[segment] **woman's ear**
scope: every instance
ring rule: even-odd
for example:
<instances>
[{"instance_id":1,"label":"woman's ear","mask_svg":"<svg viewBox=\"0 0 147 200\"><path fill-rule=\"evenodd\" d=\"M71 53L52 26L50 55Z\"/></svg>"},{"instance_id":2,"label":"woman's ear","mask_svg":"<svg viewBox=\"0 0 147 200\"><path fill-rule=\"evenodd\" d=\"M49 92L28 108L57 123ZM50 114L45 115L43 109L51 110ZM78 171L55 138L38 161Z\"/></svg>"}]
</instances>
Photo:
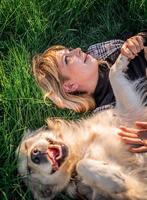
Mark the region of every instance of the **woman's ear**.
<instances>
[{"instance_id":1,"label":"woman's ear","mask_svg":"<svg viewBox=\"0 0 147 200\"><path fill-rule=\"evenodd\" d=\"M67 93L69 93L77 91L77 90L79 86L78 84L73 82L70 80L69 80L63 83L63 90Z\"/></svg>"}]
</instances>

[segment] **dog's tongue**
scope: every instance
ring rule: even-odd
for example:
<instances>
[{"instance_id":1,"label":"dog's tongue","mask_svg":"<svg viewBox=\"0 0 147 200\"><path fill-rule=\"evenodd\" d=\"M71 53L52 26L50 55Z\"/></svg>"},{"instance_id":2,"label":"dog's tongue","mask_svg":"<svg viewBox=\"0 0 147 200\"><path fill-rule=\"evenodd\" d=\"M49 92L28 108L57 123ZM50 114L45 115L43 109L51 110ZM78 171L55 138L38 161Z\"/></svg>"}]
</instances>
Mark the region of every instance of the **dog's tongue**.
<instances>
[{"instance_id":1,"label":"dog's tongue","mask_svg":"<svg viewBox=\"0 0 147 200\"><path fill-rule=\"evenodd\" d=\"M60 153L58 148L53 147L49 147L48 149L48 153L49 157L56 159L56 157L58 157Z\"/></svg>"},{"instance_id":2,"label":"dog's tongue","mask_svg":"<svg viewBox=\"0 0 147 200\"><path fill-rule=\"evenodd\" d=\"M53 147L49 147L48 150L48 155L50 159L52 162L52 164L55 170L57 170L59 166L58 167L58 162L56 160L56 156L57 158L60 154L60 152L58 148Z\"/></svg>"}]
</instances>

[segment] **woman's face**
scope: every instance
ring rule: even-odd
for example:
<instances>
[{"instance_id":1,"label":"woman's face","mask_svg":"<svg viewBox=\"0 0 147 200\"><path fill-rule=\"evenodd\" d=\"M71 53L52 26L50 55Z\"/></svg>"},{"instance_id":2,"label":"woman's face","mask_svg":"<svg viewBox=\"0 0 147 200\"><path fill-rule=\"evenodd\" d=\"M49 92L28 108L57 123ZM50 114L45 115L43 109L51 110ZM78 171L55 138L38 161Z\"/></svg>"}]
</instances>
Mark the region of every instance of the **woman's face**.
<instances>
[{"instance_id":1,"label":"woman's face","mask_svg":"<svg viewBox=\"0 0 147 200\"><path fill-rule=\"evenodd\" d=\"M92 91L85 91L90 89L90 85L92 85L94 87L96 86L98 77L98 61L90 55L83 52L80 48L75 48L77 49L68 50L70 49L64 49L56 52L56 54L59 70L62 76L67 78L66 79L66 80L63 86L63 87L65 91L66 92L83 91L92 93Z\"/></svg>"}]
</instances>

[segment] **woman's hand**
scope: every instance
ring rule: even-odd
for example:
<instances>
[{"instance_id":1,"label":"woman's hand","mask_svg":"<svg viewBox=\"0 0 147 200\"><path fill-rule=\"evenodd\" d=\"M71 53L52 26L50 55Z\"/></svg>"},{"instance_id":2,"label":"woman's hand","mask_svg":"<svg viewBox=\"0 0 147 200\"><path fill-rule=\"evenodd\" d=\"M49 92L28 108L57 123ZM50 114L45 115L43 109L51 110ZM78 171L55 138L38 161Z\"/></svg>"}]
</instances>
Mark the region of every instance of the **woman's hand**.
<instances>
[{"instance_id":1,"label":"woman's hand","mask_svg":"<svg viewBox=\"0 0 147 200\"><path fill-rule=\"evenodd\" d=\"M136 123L136 128L120 127L120 132L118 133L121 137L121 139L127 144L131 144L136 146L132 146L129 150L134 153L140 153L147 152L147 122L136 122L135 125Z\"/></svg>"},{"instance_id":2,"label":"woman's hand","mask_svg":"<svg viewBox=\"0 0 147 200\"><path fill-rule=\"evenodd\" d=\"M126 40L121 49L121 53L125 56L131 59L135 58L135 56L137 56L140 51L144 48L143 41L143 37L138 35L139 36L135 35L137 36L134 36Z\"/></svg>"}]
</instances>

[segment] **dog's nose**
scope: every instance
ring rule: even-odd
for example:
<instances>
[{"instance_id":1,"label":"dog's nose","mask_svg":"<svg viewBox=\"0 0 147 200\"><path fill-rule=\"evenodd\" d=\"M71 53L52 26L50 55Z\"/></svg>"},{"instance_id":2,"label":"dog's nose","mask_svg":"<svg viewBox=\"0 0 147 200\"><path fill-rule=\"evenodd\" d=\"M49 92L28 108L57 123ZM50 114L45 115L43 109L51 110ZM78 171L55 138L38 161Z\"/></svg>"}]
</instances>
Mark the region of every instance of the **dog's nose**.
<instances>
[{"instance_id":1,"label":"dog's nose","mask_svg":"<svg viewBox=\"0 0 147 200\"><path fill-rule=\"evenodd\" d=\"M31 155L31 160L36 164L40 164L40 163L42 159L42 154L40 150L39 152L39 150L35 148L35 149L32 150Z\"/></svg>"}]
</instances>

